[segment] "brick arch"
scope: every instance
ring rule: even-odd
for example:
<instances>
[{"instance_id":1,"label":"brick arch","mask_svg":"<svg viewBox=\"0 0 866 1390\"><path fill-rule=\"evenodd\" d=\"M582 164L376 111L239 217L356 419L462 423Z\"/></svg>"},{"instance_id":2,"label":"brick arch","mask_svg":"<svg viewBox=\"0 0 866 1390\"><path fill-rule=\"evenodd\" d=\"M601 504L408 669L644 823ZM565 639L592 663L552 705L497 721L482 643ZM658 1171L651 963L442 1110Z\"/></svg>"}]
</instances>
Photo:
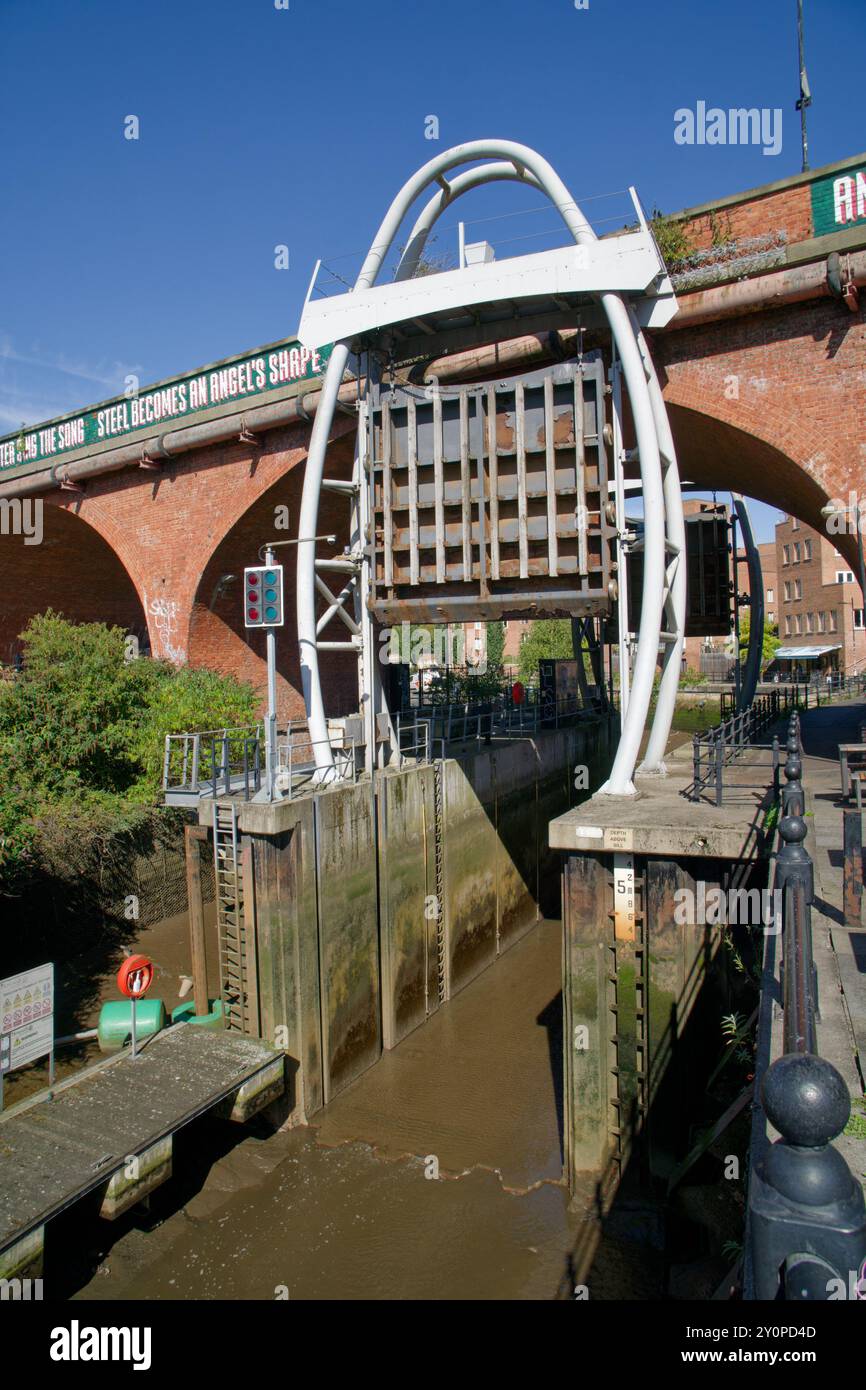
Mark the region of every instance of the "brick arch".
<instances>
[{"instance_id":1,"label":"brick arch","mask_svg":"<svg viewBox=\"0 0 866 1390\"><path fill-rule=\"evenodd\" d=\"M28 544L26 535L5 535L0 542L0 588L4 594L0 612L0 662L12 662L21 647L19 635L32 617L50 608L74 622L103 622L135 634L144 645L149 634L142 601L122 545L114 544L91 520L78 516L73 507L46 502L42 506L42 538L39 544Z\"/></svg>"},{"instance_id":2,"label":"brick arch","mask_svg":"<svg viewBox=\"0 0 866 1390\"><path fill-rule=\"evenodd\" d=\"M192 599L188 658L191 664L231 673L251 682L258 691L262 710L266 704L266 634L243 628L242 581L244 567L258 563L258 548L270 540L277 542L296 537L304 469L292 468L267 483L251 501L247 493L244 506L219 539L204 564ZM285 571L285 625L277 631L278 713L280 723L304 717L295 616L295 587L296 546L276 551ZM349 656L323 653L322 662L328 712L335 715L356 709L358 700L357 663ZM318 532L337 535L337 547L320 546L321 551L338 553L348 541L349 508L346 500L329 493L322 495ZM354 428L329 446L327 474L345 479L351 476L354 450ZM334 641L349 636L343 626L333 622L326 635ZM275 528L278 507L288 509L289 530Z\"/></svg>"},{"instance_id":3,"label":"brick arch","mask_svg":"<svg viewBox=\"0 0 866 1390\"><path fill-rule=\"evenodd\" d=\"M146 616L152 655L180 664L190 659L194 611L203 575L216 548L254 503L289 474L303 472L310 426L300 423L267 431L254 442L222 442L177 456L158 470L128 470L88 480L82 493L54 492L49 499L54 505L88 522L119 555L134 584ZM338 422L338 435L354 429L353 419Z\"/></svg>"},{"instance_id":4,"label":"brick arch","mask_svg":"<svg viewBox=\"0 0 866 1390\"><path fill-rule=\"evenodd\" d=\"M820 509L831 498L847 503L850 491L863 494L866 475L866 444L861 429L866 410L866 377L864 352L866 311L852 312L831 298L781 304L758 312L673 329L653 335L653 346L685 476L705 486L734 487L785 510L821 532L826 527ZM856 562L854 534L831 537L848 560Z\"/></svg>"}]
</instances>

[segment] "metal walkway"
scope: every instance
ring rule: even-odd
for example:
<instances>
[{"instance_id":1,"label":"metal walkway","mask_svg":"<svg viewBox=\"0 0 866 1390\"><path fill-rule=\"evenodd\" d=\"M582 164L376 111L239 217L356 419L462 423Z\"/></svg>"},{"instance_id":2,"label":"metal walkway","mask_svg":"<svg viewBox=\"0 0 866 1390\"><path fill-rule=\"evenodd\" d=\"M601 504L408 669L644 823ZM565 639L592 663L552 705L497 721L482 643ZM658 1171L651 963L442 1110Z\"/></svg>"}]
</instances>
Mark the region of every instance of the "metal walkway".
<instances>
[{"instance_id":1,"label":"metal walkway","mask_svg":"<svg viewBox=\"0 0 866 1390\"><path fill-rule=\"evenodd\" d=\"M170 1174L170 1136L189 1122L242 1091L241 1105L232 1106L232 1118L243 1119L284 1090L284 1056L256 1040L226 1031L214 1032L179 1024L155 1036L133 1060L126 1052L57 1086L53 1098L25 1103L0 1117L0 1255L39 1230L45 1222L90 1193L128 1174L135 1156L143 1157L161 1141L168 1141L164 1177ZM117 1204L116 1215L132 1202Z\"/></svg>"}]
</instances>

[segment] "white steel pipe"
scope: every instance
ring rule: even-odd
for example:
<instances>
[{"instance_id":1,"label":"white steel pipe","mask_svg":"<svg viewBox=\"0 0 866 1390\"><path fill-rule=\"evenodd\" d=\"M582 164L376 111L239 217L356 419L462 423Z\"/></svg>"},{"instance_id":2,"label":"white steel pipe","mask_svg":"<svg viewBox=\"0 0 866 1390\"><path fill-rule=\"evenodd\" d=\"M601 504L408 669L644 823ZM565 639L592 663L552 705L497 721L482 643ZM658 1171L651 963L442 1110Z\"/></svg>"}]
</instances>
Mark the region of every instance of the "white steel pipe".
<instances>
[{"instance_id":1,"label":"white steel pipe","mask_svg":"<svg viewBox=\"0 0 866 1390\"><path fill-rule=\"evenodd\" d=\"M649 738L641 768L642 772L664 773L666 769L663 761L675 710L684 644L687 597L687 577L685 527L681 487L673 437L657 374L645 337L632 311L632 320L648 380L648 385L662 461L666 540L668 552L675 562L669 588L670 617L668 621L675 640L666 644L659 690Z\"/></svg>"},{"instance_id":2,"label":"white steel pipe","mask_svg":"<svg viewBox=\"0 0 866 1390\"><path fill-rule=\"evenodd\" d=\"M647 379L630 316L622 299L614 293L599 295L619 353L631 402L640 461L646 518L645 541L645 576L633 695L611 774L602 790L612 794L634 794L632 775L649 707L660 630L664 587L664 497L658 441ZM326 446L338 390L348 358L349 344L341 343L332 352L314 428L304 482L299 535L297 603L302 672L311 736L317 740L316 762L322 769L333 769L315 650L315 553L303 540L314 537ZM529 147L503 140L481 140L461 145L435 156L406 182L386 213L356 281L355 290L373 286L409 207L426 187L456 166L478 159L504 158L512 165L515 179L530 175L555 205L577 244L592 244L597 237L567 189L550 164ZM486 168L471 171L462 191L487 181ZM491 179L509 177L500 166L492 165ZM442 206L453 200L453 187L443 188ZM420 250L412 248L416 263Z\"/></svg>"}]
</instances>

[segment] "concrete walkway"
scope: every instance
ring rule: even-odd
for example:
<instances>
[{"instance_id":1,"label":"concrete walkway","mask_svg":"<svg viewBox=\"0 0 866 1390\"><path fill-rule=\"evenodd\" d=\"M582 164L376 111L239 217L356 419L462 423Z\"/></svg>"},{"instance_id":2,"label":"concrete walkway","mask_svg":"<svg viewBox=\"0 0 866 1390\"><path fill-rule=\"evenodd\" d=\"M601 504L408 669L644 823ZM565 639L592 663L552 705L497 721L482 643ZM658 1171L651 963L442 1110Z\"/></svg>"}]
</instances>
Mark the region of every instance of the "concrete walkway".
<instances>
[{"instance_id":1,"label":"concrete walkway","mask_svg":"<svg viewBox=\"0 0 866 1390\"><path fill-rule=\"evenodd\" d=\"M860 724L866 720L866 704L845 702L807 711L800 717L804 751L802 780L805 792L808 833L806 844L815 866L815 900L812 911L813 947L817 967L820 1015L818 1039L820 1053L835 1065L847 1082L853 1101L863 1096L866 1065L866 928L845 928L842 910L843 848L842 810L847 804L841 796L838 744L858 741ZM866 1183L866 1141L845 1133L835 1144L843 1152L853 1173ZM854 1103L852 1113L866 1121L863 1111Z\"/></svg>"}]
</instances>

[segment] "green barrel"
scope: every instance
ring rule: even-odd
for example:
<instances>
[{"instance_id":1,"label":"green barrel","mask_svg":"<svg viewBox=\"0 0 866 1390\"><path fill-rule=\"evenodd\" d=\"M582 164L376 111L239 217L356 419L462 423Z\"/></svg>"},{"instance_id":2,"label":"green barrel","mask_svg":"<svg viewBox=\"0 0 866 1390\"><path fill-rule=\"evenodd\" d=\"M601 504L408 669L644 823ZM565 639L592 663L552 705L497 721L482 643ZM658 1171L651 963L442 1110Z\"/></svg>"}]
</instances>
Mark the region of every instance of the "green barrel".
<instances>
[{"instance_id":1,"label":"green barrel","mask_svg":"<svg viewBox=\"0 0 866 1390\"><path fill-rule=\"evenodd\" d=\"M104 1004L100 1012L97 1033L100 1050L107 1053L116 1052L131 1042L132 1000L114 1000ZM136 1041L142 1041L160 1031L167 1024L164 1003L157 999L146 999L137 1001L136 1014Z\"/></svg>"}]
</instances>

